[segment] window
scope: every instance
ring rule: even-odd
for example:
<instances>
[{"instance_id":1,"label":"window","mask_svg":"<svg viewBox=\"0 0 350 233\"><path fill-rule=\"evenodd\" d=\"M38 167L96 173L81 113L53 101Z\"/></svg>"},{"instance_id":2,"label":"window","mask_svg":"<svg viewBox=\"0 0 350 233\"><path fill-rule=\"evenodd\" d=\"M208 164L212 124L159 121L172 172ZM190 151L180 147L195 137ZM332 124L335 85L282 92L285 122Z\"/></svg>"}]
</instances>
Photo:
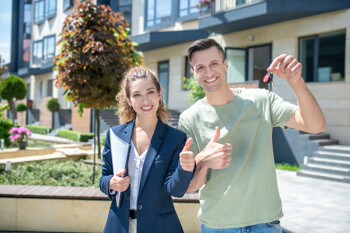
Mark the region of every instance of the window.
<instances>
[{"instance_id":1,"label":"window","mask_svg":"<svg viewBox=\"0 0 350 233\"><path fill-rule=\"evenodd\" d=\"M53 88L53 80L48 80L47 83L47 96L52 96Z\"/></svg>"},{"instance_id":2,"label":"window","mask_svg":"<svg viewBox=\"0 0 350 233\"><path fill-rule=\"evenodd\" d=\"M132 16L132 0L119 0L119 6L118 11L122 13L124 16L126 20L130 25L131 28Z\"/></svg>"},{"instance_id":3,"label":"window","mask_svg":"<svg viewBox=\"0 0 350 233\"><path fill-rule=\"evenodd\" d=\"M263 77L264 77L271 62L272 57L271 54L271 43L266 45L261 45L252 47L244 48L226 48L226 59L228 64L227 81L230 84L237 83L252 82L256 82L259 88L268 88L267 84L262 81Z\"/></svg>"},{"instance_id":4,"label":"window","mask_svg":"<svg viewBox=\"0 0 350 233\"><path fill-rule=\"evenodd\" d=\"M189 62L188 56L186 56L185 59L185 64L184 77L186 77L188 79L193 77L193 73L191 71L191 66ZM182 85L184 90L190 90L191 88L189 87L185 88L184 85L184 81Z\"/></svg>"},{"instance_id":5,"label":"window","mask_svg":"<svg viewBox=\"0 0 350 233\"><path fill-rule=\"evenodd\" d=\"M169 76L169 61L165 61L163 62L159 62L158 65L158 73L161 86L163 90L162 89L163 101L166 104L168 104L168 94Z\"/></svg>"},{"instance_id":6,"label":"window","mask_svg":"<svg viewBox=\"0 0 350 233\"><path fill-rule=\"evenodd\" d=\"M327 33L318 35L301 38L299 40L299 61L303 64L302 75L306 82L318 82L341 81L345 81L345 39L346 41L345 31L339 31L337 32Z\"/></svg>"},{"instance_id":7,"label":"window","mask_svg":"<svg viewBox=\"0 0 350 233\"><path fill-rule=\"evenodd\" d=\"M33 52L32 63L35 64L40 64L42 60L43 56L42 54L43 48L43 44L42 40L38 40L40 41L34 41L33 44Z\"/></svg>"},{"instance_id":8,"label":"window","mask_svg":"<svg viewBox=\"0 0 350 233\"><path fill-rule=\"evenodd\" d=\"M23 48L22 57L22 68L25 67L29 67L30 58L30 54L31 40L27 39L24 39L22 44Z\"/></svg>"},{"instance_id":9,"label":"window","mask_svg":"<svg viewBox=\"0 0 350 233\"><path fill-rule=\"evenodd\" d=\"M45 0L45 16L46 18L50 18L56 16L56 0Z\"/></svg>"},{"instance_id":10,"label":"window","mask_svg":"<svg viewBox=\"0 0 350 233\"><path fill-rule=\"evenodd\" d=\"M172 1L156 0L147 0L146 5L146 27L153 27L156 25L167 25L167 24L171 25L172 21Z\"/></svg>"},{"instance_id":11,"label":"window","mask_svg":"<svg viewBox=\"0 0 350 233\"><path fill-rule=\"evenodd\" d=\"M181 17L182 17L193 14L199 14L199 9L195 6L198 5L199 0L179 0L179 9L178 16Z\"/></svg>"},{"instance_id":12,"label":"window","mask_svg":"<svg viewBox=\"0 0 350 233\"><path fill-rule=\"evenodd\" d=\"M32 5L30 4L24 4L24 8L23 25L23 32L25 36L25 38L30 39L31 29L31 15Z\"/></svg>"},{"instance_id":13,"label":"window","mask_svg":"<svg viewBox=\"0 0 350 233\"><path fill-rule=\"evenodd\" d=\"M44 11L44 0L38 0L40 1L36 1L34 7L34 23L37 24L41 23L45 20Z\"/></svg>"},{"instance_id":14,"label":"window","mask_svg":"<svg viewBox=\"0 0 350 233\"><path fill-rule=\"evenodd\" d=\"M43 38L43 58L44 62L51 62L55 55L55 39L56 41L55 35L54 35L47 37Z\"/></svg>"},{"instance_id":15,"label":"window","mask_svg":"<svg viewBox=\"0 0 350 233\"><path fill-rule=\"evenodd\" d=\"M73 6L73 0L63 0L63 10L67 10L69 8Z\"/></svg>"}]
</instances>

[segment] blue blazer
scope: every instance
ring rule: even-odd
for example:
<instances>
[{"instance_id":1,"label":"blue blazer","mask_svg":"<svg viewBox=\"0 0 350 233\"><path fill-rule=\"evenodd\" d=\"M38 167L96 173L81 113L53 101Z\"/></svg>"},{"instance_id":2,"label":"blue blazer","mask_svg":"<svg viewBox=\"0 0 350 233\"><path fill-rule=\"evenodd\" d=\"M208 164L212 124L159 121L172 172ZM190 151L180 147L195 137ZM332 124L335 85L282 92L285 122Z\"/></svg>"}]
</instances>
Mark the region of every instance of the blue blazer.
<instances>
[{"instance_id":1,"label":"blue blazer","mask_svg":"<svg viewBox=\"0 0 350 233\"><path fill-rule=\"evenodd\" d=\"M181 167L179 161L179 154L182 150L186 141L186 134L167 125L159 119L147 152L141 177L137 202L137 233L178 233L183 232L180 222L174 208L171 196L182 197L185 193L193 176L194 172L184 171ZM122 202L120 208L117 208L115 194L113 196L109 191L109 181L113 175L110 141L110 131L108 131L103 152L104 165L102 167L102 176L100 180L100 188L112 201L107 220L104 232L109 233L128 233L129 223L130 195L130 187L124 192ZM134 120L125 124L119 125L111 128L115 135L125 142L130 145L134 122Z\"/></svg>"}]
</instances>

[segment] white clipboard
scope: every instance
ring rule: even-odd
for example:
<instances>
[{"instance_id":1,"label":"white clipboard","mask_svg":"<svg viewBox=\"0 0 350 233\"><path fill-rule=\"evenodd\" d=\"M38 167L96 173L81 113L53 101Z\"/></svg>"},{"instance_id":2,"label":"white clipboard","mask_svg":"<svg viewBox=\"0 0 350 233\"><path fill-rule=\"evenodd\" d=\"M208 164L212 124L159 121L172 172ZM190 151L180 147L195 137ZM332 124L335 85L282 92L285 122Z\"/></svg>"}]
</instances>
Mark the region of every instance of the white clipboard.
<instances>
[{"instance_id":1,"label":"white clipboard","mask_svg":"<svg viewBox=\"0 0 350 233\"><path fill-rule=\"evenodd\" d=\"M124 169L128 170L127 169L127 164L130 151L130 145L123 141L118 137L114 134L114 133L111 128L110 131L110 135L111 155L112 159L113 173L114 175ZM123 196L123 192L117 192L116 197L116 203L118 208L120 208L122 201Z\"/></svg>"}]
</instances>

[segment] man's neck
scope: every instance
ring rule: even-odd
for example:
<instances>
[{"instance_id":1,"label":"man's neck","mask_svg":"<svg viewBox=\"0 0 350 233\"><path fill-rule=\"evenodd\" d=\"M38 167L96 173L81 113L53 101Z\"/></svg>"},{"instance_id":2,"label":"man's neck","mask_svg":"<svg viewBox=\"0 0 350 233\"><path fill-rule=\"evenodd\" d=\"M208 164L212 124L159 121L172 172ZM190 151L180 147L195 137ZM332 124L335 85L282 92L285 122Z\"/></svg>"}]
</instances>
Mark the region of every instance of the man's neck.
<instances>
[{"instance_id":1,"label":"man's neck","mask_svg":"<svg viewBox=\"0 0 350 233\"><path fill-rule=\"evenodd\" d=\"M224 105L231 102L235 98L236 92L236 90L235 89L225 88L226 89L214 92L210 92L206 93L206 97L204 99L205 102L209 104L214 106L217 105Z\"/></svg>"}]
</instances>

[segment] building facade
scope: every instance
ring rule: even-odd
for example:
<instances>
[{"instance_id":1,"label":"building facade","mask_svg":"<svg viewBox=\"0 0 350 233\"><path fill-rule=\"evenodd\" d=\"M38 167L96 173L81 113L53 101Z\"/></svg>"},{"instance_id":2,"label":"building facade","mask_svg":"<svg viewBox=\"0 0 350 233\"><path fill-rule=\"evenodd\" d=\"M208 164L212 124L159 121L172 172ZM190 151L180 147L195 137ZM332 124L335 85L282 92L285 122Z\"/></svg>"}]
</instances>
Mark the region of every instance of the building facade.
<instances>
[{"instance_id":1,"label":"building facade","mask_svg":"<svg viewBox=\"0 0 350 233\"><path fill-rule=\"evenodd\" d=\"M110 5L113 10L122 12L130 20L132 40L140 45L136 48L143 53L145 65L157 71L164 90L164 100L170 109L180 112L189 107L186 98L188 91L183 88L183 78L192 76L187 57L187 48L194 41L201 38L214 38L224 47L229 67L227 78L231 86L239 85L265 88L261 80L274 57L284 53L293 55L303 63L303 76L309 88L320 104L327 121L327 132L335 139L339 140L341 144L350 145L350 1L340 0L209 0L205 1L193 0L96 0L97 3ZM11 72L20 76L27 83L28 91L27 101L33 110L40 111L40 124L47 124L46 102L52 98L58 98L62 109L72 109L72 104L64 100L63 89L54 87L54 73L52 60L57 52L56 42L66 16L73 11L74 6L72 0L13 0L13 24L12 41ZM296 99L291 89L285 81L275 78L273 91L289 101L296 103ZM28 117L27 124L35 121L34 116Z\"/></svg>"},{"instance_id":2,"label":"building facade","mask_svg":"<svg viewBox=\"0 0 350 233\"><path fill-rule=\"evenodd\" d=\"M182 111L189 107L186 101L188 91L183 88L183 77L191 76L186 55L188 46L196 39L209 37L217 40L225 50L229 69L227 75L228 82L233 86L240 85L244 86L251 85L265 88L261 80L266 73L266 69L275 57L281 54L289 54L299 59L303 65L303 76L309 88L319 103L325 115L327 122L327 132L342 144L350 145L350 2L323 0L318 1L284 0L218 0L212 1L202 8L198 8L198 1L184 0L163 1L157 0L133 0L132 27L132 39L140 44L137 49L142 51L145 59L145 65L158 71L165 93L168 108ZM273 91L285 99L293 103L297 102L292 90L284 80L275 78Z\"/></svg>"}]
</instances>

